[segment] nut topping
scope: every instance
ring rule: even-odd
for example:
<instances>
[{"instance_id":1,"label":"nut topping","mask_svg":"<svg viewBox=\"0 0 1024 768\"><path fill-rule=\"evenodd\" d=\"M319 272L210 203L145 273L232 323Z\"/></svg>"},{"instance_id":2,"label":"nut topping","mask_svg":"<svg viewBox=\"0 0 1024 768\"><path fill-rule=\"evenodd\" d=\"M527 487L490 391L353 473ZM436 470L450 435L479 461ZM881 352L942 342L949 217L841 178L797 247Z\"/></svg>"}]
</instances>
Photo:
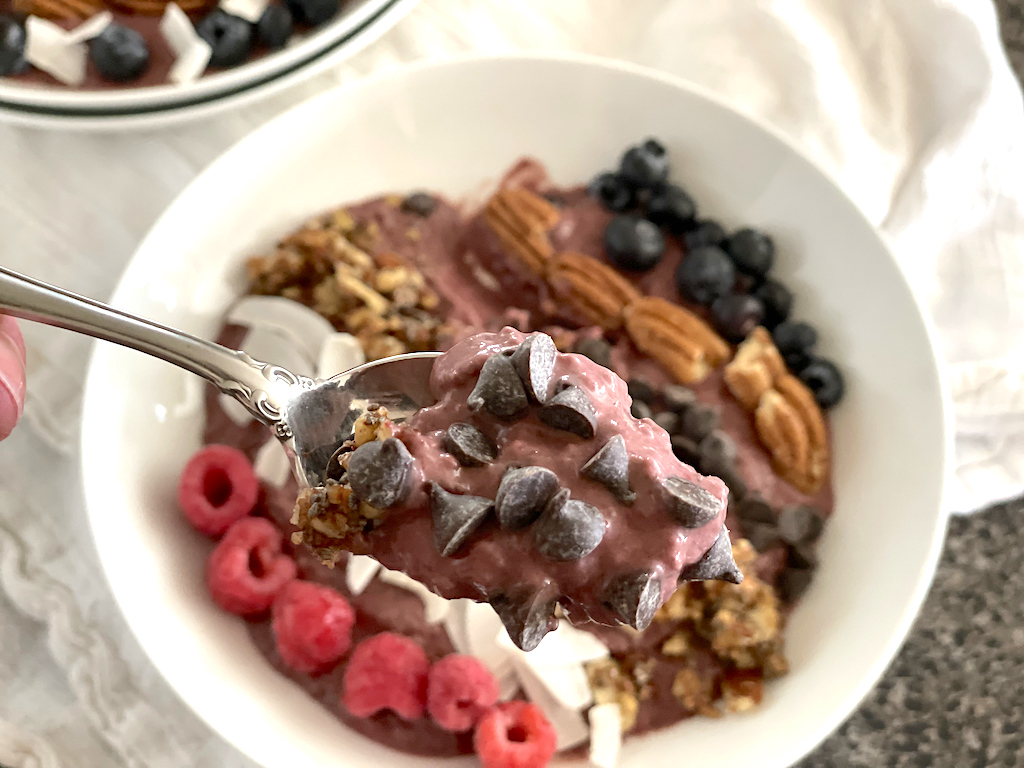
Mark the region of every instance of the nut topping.
<instances>
[{"instance_id":1,"label":"nut topping","mask_svg":"<svg viewBox=\"0 0 1024 768\"><path fill-rule=\"evenodd\" d=\"M698 381L706 377L712 369L728 359L729 347L702 319L685 308L657 297L644 297L630 304L624 311L625 327L634 343L641 351L657 360L679 381L685 383Z\"/></svg>"},{"instance_id":2,"label":"nut topping","mask_svg":"<svg viewBox=\"0 0 1024 768\"><path fill-rule=\"evenodd\" d=\"M501 242L525 267L538 276L544 276L547 262L554 253L547 233L559 219L559 211L543 198L524 188L502 189L492 197L485 208L485 221Z\"/></svg>"},{"instance_id":3,"label":"nut topping","mask_svg":"<svg viewBox=\"0 0 1024 768\"><path fill-rule=\"evenodd\" d=\"M556 255L548 262L547 281L555 296L588 321L606 330L613 330L622 326L624 309L632 303L640 299L641 295L632 284L614 269L596 259L579 253L565 252Z\"/></svg>"}]
</instances>

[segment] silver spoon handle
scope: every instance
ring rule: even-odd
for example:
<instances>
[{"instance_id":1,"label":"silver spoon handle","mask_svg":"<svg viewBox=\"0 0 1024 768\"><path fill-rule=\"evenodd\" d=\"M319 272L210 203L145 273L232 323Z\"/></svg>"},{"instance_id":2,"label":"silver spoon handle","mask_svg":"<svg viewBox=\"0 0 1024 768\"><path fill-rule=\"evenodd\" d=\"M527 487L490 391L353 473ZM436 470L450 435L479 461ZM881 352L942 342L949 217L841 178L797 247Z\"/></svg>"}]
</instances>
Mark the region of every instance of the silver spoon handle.
<instances>
[{"instance_id":1,"label":"silver spoon handle","mask_svg":"<svg viewBox=\"0 0 1024 768\"><path fill-rule=\"evenodd\" d=\"M313 383L278 366L257 361L242 353L122 311L85 297L80 296L7 269L0 266L0 312L24 319L47 324L125 346L164 360L204 378L246 406L255 417L275 430L280 437L287 437L287 429L281 420L284 403L289 402L293 388L309 386Z\"/></svg>"}]
</instances>

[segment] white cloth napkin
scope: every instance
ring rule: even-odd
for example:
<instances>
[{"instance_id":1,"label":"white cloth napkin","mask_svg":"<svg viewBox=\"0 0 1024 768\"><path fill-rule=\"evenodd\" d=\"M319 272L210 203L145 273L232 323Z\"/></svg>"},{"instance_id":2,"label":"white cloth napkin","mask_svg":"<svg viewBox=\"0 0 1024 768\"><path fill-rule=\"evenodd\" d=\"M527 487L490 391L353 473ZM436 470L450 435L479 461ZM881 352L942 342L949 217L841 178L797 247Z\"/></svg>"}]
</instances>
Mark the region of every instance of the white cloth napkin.
<instances>
[{"instance_id":1,"label":"white cloth napkin","mask_svg":"<svg viewBox=\"0 0 1024 768\"><path fill-rule=\"evenodd\" d=\"M107 296L136 244L160 212L200 169L244 133L311 92L404 62L468 51L580 51L632 60L687 77L779 127L831 173L886 236L939 331L957 416L957 455L946 498L950 511L968 511L1024 491L1024 166L1020 144L1024 129L1021 95L999 43L994 10L989 0L585 0L425 0L393 31L340 69L273 101L195 125L159 132L119 136L64 135L0 127L0 263L94 296ZM99 573L83 520L75 454L81 384L88 346L82 339L37 327L25 327L29 349L30 399L25 426L0 447L0 743L0 763L10 768L100 766L179 768L184 765L252 766L187 711L151 668L125 627ZM69 478L63 488L48 482L50 475Z\"/></svg>"}]
</instances>

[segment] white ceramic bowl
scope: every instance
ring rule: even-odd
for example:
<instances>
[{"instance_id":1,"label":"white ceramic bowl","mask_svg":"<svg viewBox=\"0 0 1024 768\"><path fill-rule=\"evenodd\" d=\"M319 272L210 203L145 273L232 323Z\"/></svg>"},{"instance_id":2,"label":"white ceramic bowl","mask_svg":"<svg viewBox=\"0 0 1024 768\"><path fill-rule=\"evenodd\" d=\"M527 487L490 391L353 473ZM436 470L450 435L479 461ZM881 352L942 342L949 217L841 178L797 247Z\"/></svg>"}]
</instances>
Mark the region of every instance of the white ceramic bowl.
<instances>
[{"instance_id":1,"label":"white ceramic bowl","mask_svg":"<svg viewBox=\"0 0 1024 768\"><path fill-rule=\"evenodd\" d=\"M925 594L945 529L939 503L949 442L944 395L928 329L906 283L879 237L834 183L777 135L682 82L627 66L577 59L500 58L463 60L393 72L314 99L264 126L209 167L172 205L141 246L115 293L114 304L201 335L215 334L222 311L242 288L240 263L316 211L383 191L430 187L456 197L475 191L523 154L540 157L559 183L580 182L612 164L623 146L651 134L663 138L671 151L675 177L694 193L704 212L730 223L763 226L777 239L780 275L798 295L798 314L821 328L823 349L846 371L849 395L834 413L836 509L821 542L821 567L786 634L792 673L767 687L764 705L749 715L693 720L626 743L621 768L652 768L686 763L707 768L781 768L808 752L849 714L895 655ZM218 732L266 768L445 765L449 763L408 757L355 735L268 665L252 646L241 621L216 609L203 588L205 542L187 526L173 503L177 474L200 440L201 390L195 378L135 353L99 344L88 379L83 436L84 473L90 518L101 560L124 615L155 664L185 701Z\"/></svg>"}]
</instances>

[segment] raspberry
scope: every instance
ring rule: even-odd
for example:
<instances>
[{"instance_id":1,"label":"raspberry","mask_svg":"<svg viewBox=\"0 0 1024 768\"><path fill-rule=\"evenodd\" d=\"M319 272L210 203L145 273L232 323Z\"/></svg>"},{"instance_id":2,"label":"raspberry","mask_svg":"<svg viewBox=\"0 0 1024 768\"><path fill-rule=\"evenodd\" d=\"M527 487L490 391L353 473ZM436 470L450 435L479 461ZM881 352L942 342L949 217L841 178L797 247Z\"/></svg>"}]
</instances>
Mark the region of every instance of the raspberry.
<instances>
[{"instance_id":1,"label":"raspberry","mask_svg":"<svg viewBox=\"0 0 1024 768\"><path fill-rule=\"evenodd\" d=\"M207 535L215 537L221 535L236 521L250 514L257 501L259 482L250 463L243 453L231 447L223 445L207 445L191 457L180 477L178 491L179 504L186 517L196 529Z\"/></svg>"},{"instance_id":2,"label":"raspberry","mask_svg":"<svg viewBox=\"0 0 1024 768\"><path fill-rule=\"evenodd\" d=\"M286 664L297 671L310 674L328 671L351 647L351 634L355 619L355 613L347 600L333 589L306 581L297 580L285 586L272 605L272 626L279 654Z\"/></svg>"},{"instance_id":3,"label":"raspberry","mask_svg":"<svg viewBox=\"0 0 1024 768\"><path fill-rule=\"evenodd\" d=\"M274 525L264 518L244 518L232 524L209 558L207 569L207 582L209 590L215 602L228 612L244 615L259 613L269 608L277 596L296 576L296 566L293 560L281 552L282 537Z\"/></svg>"},{"instance_id":4,"label":"raspberry","mask_svg":"<svg viewBox=\"0 0 1024 768\"><path fill-rule=\"evenodd\" d=\"M411 721L422 717L426 705L429 662L422 648L410 639L386 631L362 641L354 650L345 672L342 703L354 716L367 717L383 709L390 709L406 720Z\"/></svg>"},{"instance_id":5,"label":"raspberry","mask_svg":"<svg viewBox=\"0 0 1024 768\"><path fill-rule=\"evenodd\" d=\"M521 701L511 701L494 707L485 714L478 723L474 736L474 745L483 768L543 768L554 754L556 747L556 732L537 705Z\"/></svg>"},{"instance_id":6,"label":"raspberry","mask_svg":"<svg viewBox=\"0 0 1024 768\"><path fill-rule=\"evenodd\" d=\"M470 731L480 718L498 699L499 687L492 673L475 657L451 653L434 664L429 673L427 693L427 708L430 715L439 726L453 732Z\"/></svg>"}]
</instances>

